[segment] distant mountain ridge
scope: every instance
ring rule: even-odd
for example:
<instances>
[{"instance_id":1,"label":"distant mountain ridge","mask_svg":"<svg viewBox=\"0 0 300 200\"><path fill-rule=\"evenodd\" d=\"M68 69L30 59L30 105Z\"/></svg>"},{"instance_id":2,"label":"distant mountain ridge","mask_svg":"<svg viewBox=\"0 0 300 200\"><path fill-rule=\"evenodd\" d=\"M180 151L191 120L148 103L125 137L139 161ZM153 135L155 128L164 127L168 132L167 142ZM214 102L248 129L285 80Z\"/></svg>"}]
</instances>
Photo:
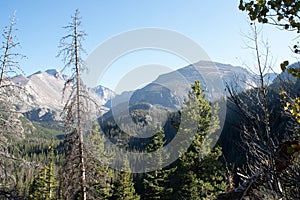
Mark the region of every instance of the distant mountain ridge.
<instances>
[{"instance_id":1,"label":"distant mountain ridge","mask_svg":"<svg viewBox=\"0 0 300 200\"><path fill-rule=\"evenodd\" d=\"M128 93L117 96L114 100L113 106L128 100L130 105L135 105L141 103L149 103L153 105L157 104L158 105L172 109L177 109L181 107L191 88L189 87L197 80L199 80L204 90L206 90L208 99L213 99L212 94L217 91L221 92L226 90L226 85L233 86L237 86L237 92L241 92L251 88L249 85L256 86L254 78L254 75L244 68L210 61L200 61L200 62L184 67L172 72L160 75L156 80L142 88L132 92L130 99L129 100ZM268 77L270 82L278 75L270 74ZM207 84L210 84L210 91L208 91Z\"/></svg>"},{"instance_id":2,"label":"distant mountain ridge","mask_svg":"<svg viewBox=\"0 0 300 200\"><path fill-rule=\"evenodd\" d=\"M64 102L62 98L63 90L65 82L68 78L68 76L61 74L61 72L55 69L49 69L45 71L39 71L27 77L20 75L12 78L12 81L16 84L25 88L26 94L20 97L24 100L22 104L18 106L19 110L25 113L25 116L31 120L35 121L54 120L60 120L60 114L64 106ZM115 96L114 92L109 89L99 85L95 88L89 89L90 96L92 96L99 105L103 111L107 111L109 109L104 106L110 97Z\"/></svg>"},{"instance_id":3,"label":"distant mountain ridge","mask_svg":"<svg viewBox=\"0 0 300 200\"><path fill-rule=\"evenodd\" d=\"M224 87L217 89L225 90L226 84L231 85L238 85L241 92L249 89L248 82L255 86L254 75L245 69L241 67L209 61L200 61L197 63L184 67L172 72L160 75L156 80L142 88L134 91L123 92L121 95L117 95L111 90L100 85L94 88L89 89L90 94L98 103L101 107L103 113L107 112L111 106L124 105L124 102L132 106L145 103L169 109L180 109L190 90L190 86L195 80L199 80L206 91L207 78L212 86L211 93L206 94L208 98L212 98L215 87ZM49 69L45 71L39 71L26 77L22 75L17 76L12 79L14 83L25 88L27 95L19 97L24 101L16 107L23 112L28 119L35 121L60 120L60 114L63 108L64 104L62 100L62 92L65 82L69 78L56 69ZM269 82L278 76L272 73L267 75ZM220 79L224 84L214 85L215 81L220 83ZM206 73L204 77L201 71Z\"/></svg>"}]
</instances>

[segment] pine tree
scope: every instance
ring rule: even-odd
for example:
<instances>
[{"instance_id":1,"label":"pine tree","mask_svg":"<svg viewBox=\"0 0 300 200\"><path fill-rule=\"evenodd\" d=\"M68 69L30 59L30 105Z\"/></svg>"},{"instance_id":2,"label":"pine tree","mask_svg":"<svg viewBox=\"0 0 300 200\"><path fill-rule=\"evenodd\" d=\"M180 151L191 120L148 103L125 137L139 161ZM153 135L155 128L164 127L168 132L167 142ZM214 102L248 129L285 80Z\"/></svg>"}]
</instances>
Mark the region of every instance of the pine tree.
<instances>
[{"instance_id":1,"label":"pine tree","mask_svg":"<svg viewBox=\"0 0 300 200\"><path fill-rule=\"evenodd\" d=\"M161 154L159 154L152 158L151 157L151 161L158 164L157 169L154 171L146 173L145 176L143 184L144 184L144 198L147 199L167 199L172 191L169 184L169 178L170 174L174 171L174 168L168 169L163 169L163 163L165 158L163 158ZM163 148L165 141L164 142L165 135L164 131L161 127L160 129L153 137L151 142L147 147L147 152L151 152L159 150L159 149Z\"/></svg>"},{"instance_id":2,"label":"pine tree","mask_svg":"<svg viewBox=\"0 0 300 200\"><path fill-rule=\"evenodd\" d=\"M100 198L104 200L109 199L113 194L113 189L114 187L112 182L114 174L114 171L110 168L106 166L99 166L98 169L98 173L100 174L100 178L98 183L95 185L96 189L98 198Z\"/></svg>"},{"instance_id":3,"label":"pine tree","mask_svg":"<svg viewBox=\"0 0 300 200\"><path fill-rule=\"evenodd\" d=\"M132 174L131 175L129 164L127 159L125 159L124 163L123 170L119 172L119 174L117 182L115 185L115 191L113 197L113 199L118 200L139 200L140 198L140 197L135 191L133 179Z\"/></svg>"},{"instance_id":4,"label":"pine tree","mask_svg":"<svg viewBox=\"0 0 300 200\"><path fill-rule=\"evenodd\" d=\"M214 112L208 101L205 97L204 91L201 88L199 81L196 81L194 85L192 85L192 90L189 94L189 98L186 104L188 110L187 115L189 119L195 120L198 122L197 131L189 148L186 152L182 154L179 160L179 165L176 171L177 182L174 189L175 193L173 198L184 199L191 199L195 200L200 199L210 199L225 190L225 183L222 175L225 173L222 169L221 162L217 160L221 155L221 148L215 148L213 151L209 152L210 141L205 140L205 137L211 135L219 128L219 121ZM199 157L204 153L209 153L203 158ZM197 109L192 108L195 104Z\"/></svg>"},{"instance_id":5,"label":"pine tree","mask_svg":"<svg viewBox=\"0 0 300 200\"><path fill-rule=\"evenodd\" d=\"M106 151L105 146L105 139L104 135L100 130L99 124L94 120L92 131L86 139L88 143L89 149L92 154L87 154L87 161L90 165L87 165L87 185L89 193L94 194L95 198L100 199L104 199L102 200L108 199L112 196L113 188L113 183L112 183L114 175L114 171L108 165L110 162L110 158L112 157L112 153Z\"/></svg>"},{"instance_id":6,"label":"pine tree","mask_svg":"<svg viewBox=\"0 0 300 200\"><path fill-rule=\"evenodd\" d=\"M57 195L56 190L58 185L55 176L55 170L54 155L54 151L52 146L50 146L50 159L48 165L43 168L39 174L33 181L30 187L29 191L29 195L30 199L35 200L53 200L57 199Z\"/></svg>"}]
</instances>

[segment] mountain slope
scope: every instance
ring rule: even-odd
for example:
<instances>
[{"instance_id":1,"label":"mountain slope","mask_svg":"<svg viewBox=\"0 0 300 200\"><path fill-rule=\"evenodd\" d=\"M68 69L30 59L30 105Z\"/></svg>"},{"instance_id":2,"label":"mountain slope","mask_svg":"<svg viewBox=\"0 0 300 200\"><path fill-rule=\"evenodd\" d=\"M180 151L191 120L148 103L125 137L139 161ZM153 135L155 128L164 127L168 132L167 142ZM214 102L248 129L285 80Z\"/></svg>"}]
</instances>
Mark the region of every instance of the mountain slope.
<instances>
[{"instance_id":1,"label":"mountain slope","mask_svg":"<svg viewBox=\"0 0 300 200\"><path fill-rule=\"evenodd\" d=\"M187 95L190 90L190 85L199 80L203 88L206 92L207 97L212 100L216 100L222 96L227 84L230 86L238 86L237 88L238 92L249 89L249 83L255 86L254 77L250 72L243 68L225 64L206 61L201 61L199 62L169 73L161 75L153 82L145 86L144 88L134 91L130 99L130 105L134 105L140 103L149 103L153 105L158 104L164 107L175 109L179 108L187 97Z\"/></svg>"},{"instance_id":2,"label":"mountain slope","mask_svg":"<svg viewBox=\"0 0 300 200\"><path fill-rule=\"evenodd\" d=\"M24 94L20 97L22 100L22 104L18 105L19 110L25 114L30 120L37 121L60 120L60 113L63 108L65 100L62 98L64 85L66 80L69 78L66 75L62 75L59 71L54 69L43 71L39 71L27 77L20 75L13 78L14 83L23 87L26 91L26 95ZM96 101L103 111L105 111L108 109L104 105L114 94L112 91L102 86L96 86L98 87L89 90L89 95ZM68 91L66 91L65 99L66 98L68 97Z\"/></svg>"}]
</instances>

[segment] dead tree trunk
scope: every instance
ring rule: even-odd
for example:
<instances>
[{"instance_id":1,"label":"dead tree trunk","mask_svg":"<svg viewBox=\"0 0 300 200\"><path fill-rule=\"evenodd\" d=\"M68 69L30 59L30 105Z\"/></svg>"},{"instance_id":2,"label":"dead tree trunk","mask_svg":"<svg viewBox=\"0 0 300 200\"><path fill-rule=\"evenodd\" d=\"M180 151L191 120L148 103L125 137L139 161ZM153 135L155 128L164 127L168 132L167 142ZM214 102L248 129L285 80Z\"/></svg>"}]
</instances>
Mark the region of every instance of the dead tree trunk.
<instances>
[{"instance_id":1,"label":"dead tree trunk","mask_svg":"<svg viewBox=\"0 0 300 200\"><path fill-rule=\"evenodd\" d=\"M69 32L68 36L63 37L60 43L61 50L58 55L64 55L63 59L66 64L65 68L71 67L73 71L73 74L69 80L65 83L64 94L69 93L69 97L66 102L64 109L66 117L65 119L66 129L65 149L66 153L66 165L69 165L72 173L67 179L72 179L66 181L71 181L69 186L66 187L67 191L64 195L69 198L73 195L74 196L78 192L75 185L78 183L71 176L75 176L74 162L79 167L80 187L80 198L83 200L87 200L86 172L85 157L85 152L83 142L83 126L85 115L87 115L87 106L85 102L86 93L84 91L81 80L80 75L83 68L83 61L81 57L81 51L83 51L81 42L84 38L86 34L82 31L79 30L81 23L78 10L76 10L75 14L72 18L72 21L69 25L65 27ZM73 86L68 87L70 83Z\"/></svg>"}]
</instances>

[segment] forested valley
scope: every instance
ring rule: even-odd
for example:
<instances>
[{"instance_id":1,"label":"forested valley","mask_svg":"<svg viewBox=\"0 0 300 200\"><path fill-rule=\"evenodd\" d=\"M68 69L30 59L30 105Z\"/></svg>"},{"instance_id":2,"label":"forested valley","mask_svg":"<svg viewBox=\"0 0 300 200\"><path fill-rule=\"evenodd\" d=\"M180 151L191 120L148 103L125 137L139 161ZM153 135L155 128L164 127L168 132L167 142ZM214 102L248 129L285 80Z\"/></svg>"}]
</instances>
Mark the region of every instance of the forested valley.
<instances>
[{"instance_id":1,"label":"forested valley","mask_svg":"<svg viewBox=\"0 0 300 200\"><path fill-rule=\"evenodd\" d=\"M87 36L82 27L84 23L77 9L64 29L66 33L59 42L58 59L62 59L65 64L64 69L66 74L62 91L62 109L59 120L32 120L29 114L21 112L20 105L31 98L26 89L12 80L24 71L18 62L25 56L15 51L21 43L17 39L16 25L14 16L2 32L2 44L0 59L0 199L30 199L35 200L80 199L129 200L146 199L300 199L300 62L292 64L284 60L281 65L282 72L270 82L266 76L272 69L267 45L261 39L258 27L263 24L283 28L282 31L291 31L300 32L300 23L299 16L300 2L271 0L265 1L241 1L238 9L250 15L252 35L247 37L256 57L255 67L256 71L246 89L236 81L224 83L225 99L210 99L202 79L192 81L186 96L179 109L169 109L146 102L136 102L129 106L129 118L123 114L122 105L115 110L100 111L100 105L90 94L81 77L85 67L83 56L84 48L82 43ZM151 137L138 137L142 126L144 132L155 132ZM296 57L299 53L299 43L291 48ZM222 105L226 106L224 119L219 114L223 109ZM168 102L162 92L163 100L160 105ZM155 90L157 85L151 85L150 89ZM176 139L174 146L167 145ZM158 121L165 121L162 127ZM114 118L117 111L121 114ZM135 125L128 125L132 120Z\"/></svg>"}]
</instances>

